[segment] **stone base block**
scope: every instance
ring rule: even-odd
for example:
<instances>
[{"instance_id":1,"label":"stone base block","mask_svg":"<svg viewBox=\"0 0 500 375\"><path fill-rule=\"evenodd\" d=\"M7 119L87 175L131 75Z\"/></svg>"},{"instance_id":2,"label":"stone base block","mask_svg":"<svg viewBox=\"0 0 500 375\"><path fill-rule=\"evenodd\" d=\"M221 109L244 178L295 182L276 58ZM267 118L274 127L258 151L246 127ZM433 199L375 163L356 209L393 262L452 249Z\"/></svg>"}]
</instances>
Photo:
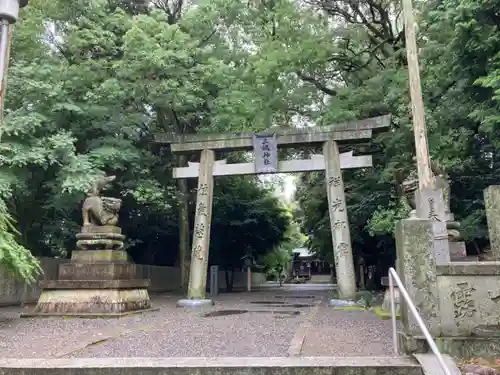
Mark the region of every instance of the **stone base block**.
<instances>
[{"instance_id":1,"label":"stone base block","mask_svg":"<svg viewBox=\"0 0 500 375\"><path fill-rule=\"evenodd\" d=\"M182 299L177 302L177 306L180 307L197 308L195 307L211 306L216 304L210 299Z\"/></svg>"},{"instance_id":2,"label":"stone base block","mask_svg":"<svg viewBox=\"0 0 500 375\"><path fill-rule=\"evenodd\" d=\"M136 279L136 265L131 263L68 263L59 265L59 280L113 280Z\"/></svg>"},{"instance_id":3,"label":"stone base block","mask_svg":"<svg viewBox=\"0 0 500 375\"><path fill-rule=\"evenodd\" d=\"M71 262L86 263L114 262L128 262L128 255L126 251L120 250L74 250L71 255Z\"/></svg>"},{"instance_id":4,"label":"stone base block","mask_svg":"<svg viewBox=\"0 0 500 375\"><path fill-rule=\"evenodd\" d=\"M387 288L385 292L383 302L382 304L382 308L386 311L391 312L391 303L390 292L390 288ZM400 292L399 288L395 286L394 289L394 297L396 310L396 314L400 314L401 299Z\"/></svg>"},{"instance_id":5,"label":"stone base block","mask_svg":"<svg viewBox=\"0 0 500 375\"><path fill-rule=\"evenodd\" d=\"M151 304L147 288L123 289L44 289L33 312L24 316L47 315L59 316L63 315L72 316L102 316L106 314L122 314L136 311L137 312L151 309Z\"/></svg>"},{"instance_id":6,"label":"stone base block","mask_svg":"<svg viewBox=\"0 0 500 375\"><path fill-rule=\"evenodd\" d=\"M476 336L438 337L434 338L437 346L441 353L465 360L482 357L482 358L495 357L500 353L500 336L483 337ZM423 353L430 353L430 348L423 336L410 336L400 332L399 337L400 347L406 354Z\"/></svg>"},{"instance_id":7,"label":"stone base block","mask_svg":"<svg viewBox=\"0 0 500 375\"><path fill-rule=\"evenodd\" d=\"M464 260L467 256L465 242L459 241L461 242L451 242L450 240L449 244L450 258L451 261L460 261Z\"/></svg>"},{"instance_id":8,"label":"stone base block","mask_svg":"<svg viewBox=\"0 0 500 375\"><path fill-rule=\"evenodd\" d=\"M122 232L121 228L117 226L109 225L87 225L89 226L85 226L81 227L81 232L79 233L89 233L98 234L105 233L121 234Z\"/></svg>"},{"instance_id":9,"label":"stone base block","mask_svg":"<svg viewBox=\"0 0 500 375\"><path fill-rule=\"evenodd\" d=\"M145 279L134 279L132 280L46 280L39 282L39 286L43 289L91 289L137 289L148 288L151 280Z\"/></svg>"}]
</instances>

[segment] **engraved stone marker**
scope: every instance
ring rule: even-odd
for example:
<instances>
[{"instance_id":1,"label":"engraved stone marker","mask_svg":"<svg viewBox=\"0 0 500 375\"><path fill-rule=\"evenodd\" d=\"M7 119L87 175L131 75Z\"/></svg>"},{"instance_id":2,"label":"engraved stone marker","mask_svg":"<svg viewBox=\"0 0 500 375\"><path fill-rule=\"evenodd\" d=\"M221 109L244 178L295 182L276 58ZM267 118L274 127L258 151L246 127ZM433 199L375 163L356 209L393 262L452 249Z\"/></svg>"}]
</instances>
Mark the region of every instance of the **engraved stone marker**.
<instances>
[{"instance_id":1,"label":"engraved stone marker","mask_svg":"<svg viewBox=\"0 0 500 375\"><path fill-rule=\"evenodd\" d=\"M210 293L211 297L217 296L219 293L218 278L219 270L219 266L215 265L214 265L210 267Z\"/></svg>"},{"instance_id":2,"label":"engraved stone marker","mask_svg":"<svg viewBox=\"0 0 500 375\"><path fill-rule=\"evenodd\" d=\"M268 136L256 135L253 136L254 156L255 170L256 173L276 173L278 169L278 152L277 145L276 136L274 133L272 136Z\"/></svg>"},{"instance_id":3,"label":"engraved stone marker","mask_svg":"<svg viewBox=\"0 0 500 375\"><path fill-rule=\"evenodd\" d=\"M203 150L201 154L200 173L198 182L197 201L193 234L190 276L188 290L188 299L205 300L206 277L208 265L208 260L212 204L213 192L213 177L212 173L215 160L214 150Z\"/></svg>"},{"instance_id":4,"label":"engraved stone marker","mask_svg":"<svg viewBox=\"0 0 500 375\"><path fill-rule=\"evenodd\" d=\"M476 290L473 286L469 285L469 283L465 281L462 281L457 283L455 287L452 291L450 295L453 303L453 309L454 317L458 326L461 324L461 320L473 317L477 311L473 294Z\"/></svg>"},{"instance_id":5,"label":"engraved stone marker","mask_svg":"<svg viewBox=\"0 0 500 375\"><path fill-rule=\"evenodd\" d=\"M484 190L484 197L485 207L491 247L491 251L492 259L496 260L500 260L500 186L490 186Z\"/></svg>"},{"instance_id":6,"label":"engraved stone marker","mask_svg":"<svg viewBox=\"0 0 500 375\"><path fill-rule=\"evenodd\" d=\"M324 144L323 149L326 166L326 180L332 238L336 272L340 293L342 298L351 299L355 299L356 293L356 284L350 234L345 199L344 188L341 170L340 159L338 147L336 141L329 141Z\"/></svg>"},{"instance_id":7,"label":"engraved stone marker","mask_svg":"<svg viewBox=\"0 0 500 375\"><path fill-rule=\"evenodd\" d=\"M446 264L450 262L450 251L449 246L447 225L446 222L449 216L446 207L443 196L443 190L439 188L426 188L428 189L417 190L415 194L415 199L417 216L422 219L427 219L432 222L434 235L434 252L437 264Z\"/></svg>"},{"instance_id":8,"label":"engraved stone marker","mask_svg":"<svg viewBox=\"0 0 500 375\"><path fill-rule=\"evenodd\" d=\"M433 224L430 220L416 219L405 219L397 222L395 230L397 257L397 271L411 299L415 304L424 322L432 335L436 335L440 328L439 305L439 296L437 283L436 260L434 253L434 239ZM406 334L414 335L421 335L421 330L407 304L402 301L401 308L401 321Z\"/></svg>"}]
</instances>

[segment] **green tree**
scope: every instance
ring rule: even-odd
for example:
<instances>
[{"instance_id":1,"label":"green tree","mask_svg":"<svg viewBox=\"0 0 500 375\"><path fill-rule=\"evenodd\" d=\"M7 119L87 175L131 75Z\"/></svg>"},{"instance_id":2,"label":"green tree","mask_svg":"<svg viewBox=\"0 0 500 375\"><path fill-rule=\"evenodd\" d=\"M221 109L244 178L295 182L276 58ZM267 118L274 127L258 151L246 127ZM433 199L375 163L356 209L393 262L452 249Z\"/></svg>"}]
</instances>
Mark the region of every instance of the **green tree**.
<instances>
[{"instance_id":1,"label":"green tree","mask_svg":"<svg viewBox=\"0 0 500 375\"><path fill-rule=\"evenodd\" d=\"M12 217L11 217L4 202L0 200L0 264L16 277L31 283L31 282L35 281L35 276L39 274L41 270L39 263L36 258L33 257L30 251L19 244L16 236L18 233L14 225Z\"/></svg>"},{"instance_id":2,"label":"green tree","mask_svg":"<svg viewBox=\"0 0 500 375\"><path fill-rule=\"evenodd\" d=\"M279 281L281 286L289 266L293 258L293 250L304 245L308 237L302 233L300 228L293 216L293 206L288 207L288 214L290 221L284 234L284 238L279 245L270 252L262 256L258 263L263 265L265 270L268 274L276 277Z\"/></svg>"},{"instance_id":3,"label":"green tree","mask_svg":"<svg viewBox=\"0 0 500 375\"><path fill-rule=\"evenodd\" d=\"M331 98L319 119L320 123L332 123L349 119L369 117L387 113L393 113L393 123L389 132L374 139L370 144L358 146L357 151L372 153L375 167L369 170L344 171L344 175L353 246L356 255L370 258L377 264L383 258L386 268L394 259L393 223L406 215L408 208L401 202L395 175L406 175L414 170L414 146L409 101L403 23L398 21L399 4L376 0L364 0L355 4L351 2L313 2L314 6L321 8L333 22L334 27L344 30L336 42L342 52L325 61L325 69L333 64L342 80L332 91L320 90ZM490 12L495 5L490 2L460 0L435 3L417 3L421 15L419 32L420 62L431 158L442 166L450 177L452 186L452 210L462 225L462 233L468 244L469 250L476 252L485 246L487 237L481 191L487 186L498 182L495 135L498 128L497 109L492 86L487 74L495 74L495 64L486 66L486 62L494 61L498 50L498 24ZM327 204L322 174L302 178L299 188L299 201L306 217L304 230L314 233L310 246L324 256L331 253ZM318 88L325 85L322 79Z\"/></svg>"},{"instance_id":4,"label":"green tree","mask_svg":"<svg viewBox=\"0 0 500 375\"><path fill-rule=\"evenodd\" d=\"M177 244L182 242L181 264L187 265L187 240L195 205L195 181L173 181L170 170L175 166L198 160L195 154L174 158L168 150L150 143L159 130L174 135L202 132L260 131L273 126L321 125L393 113L393 122L388 132L360 145L342 145L342 150L373 154L374 168L343 171L355 255L386 268L394 259L393 223L407 213L395 177L414 172L414 145L409 102L405 42L399 2L381 0L341 1L309 0L299 7L292 0L252 1L216 0L189 7L179 0L156 0L149 8L144 1L78 0L74 2L31 0L15 30L3 140L0 146L0 193L20 230L16 240L37 255L68 254L80 223L79 202L94 177L108 172L120 176L109 194L125 196L121 224L130 239L128 250L137 261L161 264L179 263ZM445 169L452 183L452 210L459 221L470 251L482 251L488 244L481 190L499 181L498 102L499 46L498 0L445 0L431 3L418 2L421 70L431 157ZM256 256L279 248L291 221L255 178L237 178L217 182L213 234L213 261L224 260L229 268L238 265L236 253L250 251ZM310 173L299 178L297 195L302 232L311 234L309 246L332 264L331 238L323 173ZM282 153L284 157L304 155L320 151L313 148ZM226 235L237 250L233 256L223 242Z\"/></svg>"},{"instance_id":5,"label":"green tree","mask_svg":"<svg viewBox=\"0 0 500 375\"><path fill-rule=\"evenodd\" d=\"M69 255L80 223L79 203L94 178L105 173L118 174L118 180L109 195L123 195L124 201L120 224L129 237L129 251L137 261L148 263L174 264L179 256L169 244L178 242L176 186L170 172L177 162L168 151L150 145L153 134L161 130L174 134L223 130L244 130L260 112L252 107L240 115L241 120L235 121L230 103L239 95L252 95L252 77L247 70L237 66L228 41L213 31L212 24L196 22L195 16L202 14L196 9L186 10L184 18L180 18L180 3L157 2L157 9L146 9L137 2L79 0L69 6L60 0L49 4L41 0L33 0L17 26L10 75L4 141L1 146L0 191L19 225L19 243L32 249L35 255ZM270 249L279 239L286 220L280 219L281 209L269 200L259 197L260 187L254 183L254 197L268 207L263 214L257 209L230 212L238 220L251 223L260 215L270 219ZM194 208L193 186L190 182L186 191L191 215ZM242 236L236 247L244 248L252 237ZM265 245L253 246L259 252L266 251ZM244 200L238 204L243 207L249 203ZM216 13L204 13L206 19Z\"/></svg>"},{"instance_id":6,"label":"green tree","mask_svg":"<svg viewBox=\"0 0 500 375\"><path fill-rule=\"evenodd\" d=\"M286 209L273 194L270 190L263 189L260 182L254 177L234 177L219 180L216 186L215 193L211 235L210 257L209 262L221 266L226 272L227 284L230 290L232 286L231 272L243 267L243 256L249 255L256 259L269 252L287 239L286 235L291 223L291 218Z\"/></svg>"}]
</instances>

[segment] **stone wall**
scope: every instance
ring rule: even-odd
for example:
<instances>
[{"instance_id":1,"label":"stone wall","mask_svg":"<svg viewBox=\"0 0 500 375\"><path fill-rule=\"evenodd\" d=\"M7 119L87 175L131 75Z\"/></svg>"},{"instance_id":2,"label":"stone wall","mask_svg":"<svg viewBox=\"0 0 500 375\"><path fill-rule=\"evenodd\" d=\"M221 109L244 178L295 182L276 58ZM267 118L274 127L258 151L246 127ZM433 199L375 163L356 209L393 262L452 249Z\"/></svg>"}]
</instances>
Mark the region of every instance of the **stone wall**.
<instances>
[{"instance_id":1,"label":"stone wall","mask_svg":"<svg viewBox=\"0 0 500 375\"><path fill-rule=\"evenodd\" d=\"M36 283L28 285L11 277L8 272L0 267L0 306L9 306L20 305L21 302L28 303L36 303L41 292ZM143 265L137 265L137 278L147 278L151 280L149 291L153 293L169 292L178 290L181 278L180 269L174 267ZM52 280L57 279L57 275L58 265L69 261L68 259L40 258L41 264L44 273L38 280ZM234 287L239 288L245 286L246 280L246 272L235 272L234 279ZM266 279L265 274L253 272L252 275L252 285L259 285L265 283ZM221 291L224 291L226 286L224 271L219 271L219 286Z\"/></svg>"},{"instance_id":2,"label":"stone wall","mask_svg":"<svg viewBox=\"0 0 500 375\"><path fill-rule=\"evenodd\" d=\"M440 320L441 325L440 330L443 336L468 336L480 334L477 330L487 326L492 327L497 331L500 313L500 262L471 262L469 263L458 263L437 267L437 283L440 294L439 302Z\"/></svg>"}]
</instances>

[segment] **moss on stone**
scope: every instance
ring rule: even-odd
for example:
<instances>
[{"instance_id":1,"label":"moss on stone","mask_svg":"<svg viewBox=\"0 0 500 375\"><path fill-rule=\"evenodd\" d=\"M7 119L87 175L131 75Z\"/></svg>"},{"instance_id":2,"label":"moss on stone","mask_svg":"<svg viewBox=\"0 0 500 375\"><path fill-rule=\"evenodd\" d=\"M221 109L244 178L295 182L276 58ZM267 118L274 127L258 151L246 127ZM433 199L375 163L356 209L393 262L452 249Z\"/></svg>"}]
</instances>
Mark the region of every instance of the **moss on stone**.
<instances>
[{"instance_id":1,"label":"moss on stone","mask_svg":"<svg viewBox=\"0 0 500 375\"><path fill-rule=\"evenodd\" d=\"M372 310L378 317L384 320L388 320L391 319L392 315L391 312L384 309L380 306L375 306L377 307L373 307ZM396 319L399 320L400 320L400 315L398 312L396 315Z\"/></svg>"},{"instance_id":2,"label":"moss on stone","mask_svg":"<svg viewBox=\"0 0 500 375\"><path fill-rule=\"evenodd\" d=\"M338 306L340 307L335 307L332 309L339 311L367 311L365 307L361 306Z\"/></svg>"}]
</instances>

